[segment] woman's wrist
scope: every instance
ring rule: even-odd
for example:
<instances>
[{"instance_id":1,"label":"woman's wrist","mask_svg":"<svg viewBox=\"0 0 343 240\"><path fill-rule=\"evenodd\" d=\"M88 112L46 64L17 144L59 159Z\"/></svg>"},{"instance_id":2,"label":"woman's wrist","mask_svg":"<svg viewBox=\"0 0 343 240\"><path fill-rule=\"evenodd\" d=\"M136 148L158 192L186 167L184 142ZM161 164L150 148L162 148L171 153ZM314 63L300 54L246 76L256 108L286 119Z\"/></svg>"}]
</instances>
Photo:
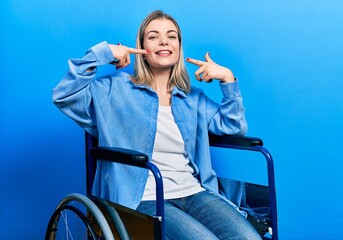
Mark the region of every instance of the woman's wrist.
<instances>
[{"instance_id":1,"label":"woman's wrist","mask_svg":"<svg viewBox=\"0 0 343 240\"><path fill-rule=\"evenodd\" d=\"M231 70L228 69L228 73L227 74L224 78L220 80L220 82L225 83L231 83L236 81L236 79L233 74Z\"/></svg>"}]
</instances>

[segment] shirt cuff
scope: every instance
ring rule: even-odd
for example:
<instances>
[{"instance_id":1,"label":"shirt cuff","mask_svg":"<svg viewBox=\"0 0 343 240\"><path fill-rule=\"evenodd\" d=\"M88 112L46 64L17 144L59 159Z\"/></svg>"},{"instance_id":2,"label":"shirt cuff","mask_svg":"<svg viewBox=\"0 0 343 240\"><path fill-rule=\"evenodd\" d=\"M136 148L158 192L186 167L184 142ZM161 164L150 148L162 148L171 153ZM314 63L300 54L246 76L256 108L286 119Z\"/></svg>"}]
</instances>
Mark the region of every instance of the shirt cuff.
<instances>
[{"instance_id":1,"label":"shirt cuff","mask_svg":"<svg viewBox=\"0 0 343 240\"><path fill-rule=\"evenodd\" d=\"M223 93L224 97L236 97L241 96L240 91L240 90L237 78L236 81L232 82L224 83L226 82L219 82L219 84Z\"/></svg>"},{"instance_id":2,"label":"shirt cuff","mask_svg":"<svg viewBox=\"0 0 343 240\"><path fill-rule=\"evenodd\" d=\"M108 64L114 61L118 61L118 60L114 58L111 50L107 42L106 41L102 41L104 42L99 43L91 48L91 50L93 53L96 59L98 65L103 65Z\"/></svg>"}]
</instances>

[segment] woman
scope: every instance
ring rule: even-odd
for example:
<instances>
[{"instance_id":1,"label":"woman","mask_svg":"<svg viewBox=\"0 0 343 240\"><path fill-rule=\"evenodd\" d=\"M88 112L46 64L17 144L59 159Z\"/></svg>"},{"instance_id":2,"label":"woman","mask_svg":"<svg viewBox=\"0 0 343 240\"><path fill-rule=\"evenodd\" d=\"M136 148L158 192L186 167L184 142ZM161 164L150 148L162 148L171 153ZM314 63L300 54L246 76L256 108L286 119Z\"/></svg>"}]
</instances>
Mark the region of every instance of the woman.
<instances>
[{"instance_id":1,"label":"woman","mask_svg":"<svg viewBox=\"0 0 343 240\"><path fill-rule=\"evenodd\" d=\"M170 16L160 11L154 11L142 23L137 36L136 49L102 42L89 49L83 58L69 60L69 70L66 76L53 91L53 101L61 110L91 134L98 137L100 146L112 146L133 149L144 153L159 167L163 178L165 203L165 239L260 239L259 235L240 213L226 200L218 194L217 178L211 167L208 139L208 132L219 134L245 134L247 127L242 100L237 82L230 69L215 64L207 53L204 61L186 58L188 62L200 66L195 75L197 80L208 82L218 79L224 97L220 105L215 103L205 96L202 90L190 86L190 81L184 65L181 32L177 22ZM155 213L155 193L154 182L148 170L107 162L99 161L93 188L94 194L150 215ZM130 54L135 54L135 70L134 77L119 71L112 75L95 78L97 67L109 63L115 65L118 70L130 64Z\"/></svg>"}]
</instances>

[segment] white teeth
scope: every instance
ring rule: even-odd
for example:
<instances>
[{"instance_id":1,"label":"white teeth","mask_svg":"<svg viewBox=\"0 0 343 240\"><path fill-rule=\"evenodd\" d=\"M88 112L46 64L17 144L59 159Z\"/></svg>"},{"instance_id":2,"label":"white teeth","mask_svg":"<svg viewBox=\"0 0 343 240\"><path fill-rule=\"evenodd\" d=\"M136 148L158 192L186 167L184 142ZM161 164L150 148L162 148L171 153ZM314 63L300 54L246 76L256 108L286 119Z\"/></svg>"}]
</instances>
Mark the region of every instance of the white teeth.
<instances>
[{"instance_id":1,"label":"white teeth","mask_svg":"<svg viewBox=\"0 0 343 240\"><path fill-rule=\"evenodd\" d=\"M163 51L158 51L157 54L168 54L172 52L165 50L161 50Z\"/></svg>"}]
</instances>

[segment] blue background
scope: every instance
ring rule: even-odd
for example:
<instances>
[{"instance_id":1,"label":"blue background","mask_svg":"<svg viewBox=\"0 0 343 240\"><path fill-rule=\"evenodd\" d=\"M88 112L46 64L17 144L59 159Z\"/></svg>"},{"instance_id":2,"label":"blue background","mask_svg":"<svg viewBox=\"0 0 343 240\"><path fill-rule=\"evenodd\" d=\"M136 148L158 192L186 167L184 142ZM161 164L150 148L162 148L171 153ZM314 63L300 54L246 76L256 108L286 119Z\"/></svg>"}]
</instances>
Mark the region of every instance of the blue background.
<instances>
[{"instance_id":1,"label":"blue background","mask_svg":"<svg viewBox=\"0 0 343 240\"><path fill-rule=\"evenodd\" d=\"M214 61L231 68L239 79L249 122L248 135L261 137L275 158L280 239L336 239L343 234L341 218L343 214L342 167L343 154L339 140L342 135L343 109L342 91L343 27L343 1L301 0L297 1L257 0L235 1L152 1L76 0L72 1L52 0L4 0L0 5L1 48L0 123L1 140L0 185L0 239L42 239L49 216L60 199L70 192L85 192L83 131L51 104L51 89L61 80L67 69L67 59L71 57L81 57L89 47L104 40L134 47L136 32L142 19L153 10L162 9L174 16L178 21L183 31L185 56L202 59L206 51L210 52ZM198 84L193 79L194 84L201 86L213 100L220 100L218 84ZM196 66L187 65L191 76L195 70Z\"/></svg>"}]
</instances>

